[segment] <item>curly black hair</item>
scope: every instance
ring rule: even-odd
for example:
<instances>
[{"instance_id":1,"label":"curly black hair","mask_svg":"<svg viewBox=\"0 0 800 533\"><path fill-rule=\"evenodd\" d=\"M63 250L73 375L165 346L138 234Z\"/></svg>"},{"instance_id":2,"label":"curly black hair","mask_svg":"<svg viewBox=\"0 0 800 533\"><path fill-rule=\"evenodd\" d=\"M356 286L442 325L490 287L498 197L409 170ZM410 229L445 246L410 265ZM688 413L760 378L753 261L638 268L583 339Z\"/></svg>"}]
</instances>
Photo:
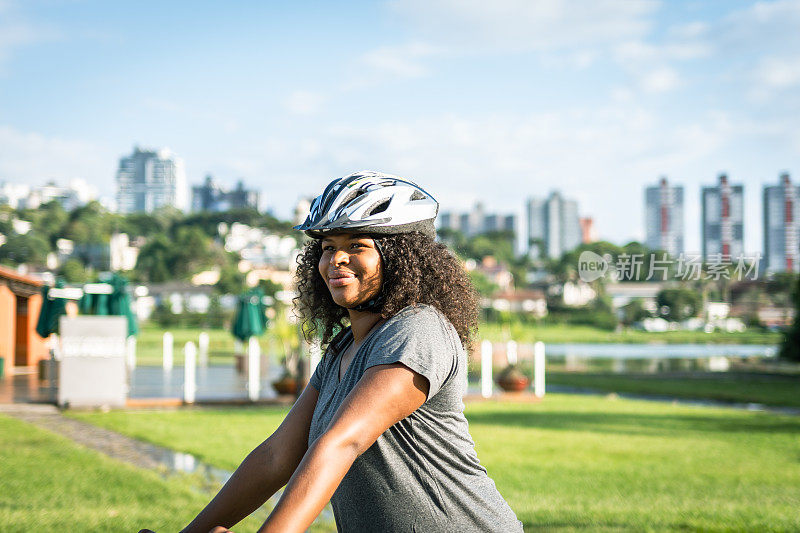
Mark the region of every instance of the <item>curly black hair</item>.
<instances>
[{"instance_id":1,"label":"curly black hair","mask_svg":"<svg viewBox=\"0 0 800 533\"><path fill-rule=\"evenodd\" d=\"M384 260L383 300L379 312L383 318L389 318L407 306L417 304L427 304L433 306L445 315L455 328L464 347L469 350L478 322L478 297L469 277L457 258L446 246L419 232L373 236L380 244ZM296 282L298 295L295 299L297 309L304 324L303 329L308 337L321 335L323 345L327 345L350 323L347 309L336 304L318 270L318 264L322 254L321 240L314 239L306 243L297 260Z\"/></svg>"}]
</instances>

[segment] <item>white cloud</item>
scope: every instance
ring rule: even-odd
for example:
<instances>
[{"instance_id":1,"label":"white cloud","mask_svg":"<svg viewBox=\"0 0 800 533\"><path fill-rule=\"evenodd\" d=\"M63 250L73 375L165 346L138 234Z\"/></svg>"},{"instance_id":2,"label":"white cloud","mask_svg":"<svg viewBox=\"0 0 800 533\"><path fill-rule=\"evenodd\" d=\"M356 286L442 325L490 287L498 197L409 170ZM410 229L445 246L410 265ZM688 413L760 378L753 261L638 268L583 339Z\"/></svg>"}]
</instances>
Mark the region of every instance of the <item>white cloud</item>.
<instances>
[{"instance_id":1,"label":"white cloud","mask_svg":"<svg viewBox=\"0 0 800 533\"><path fill-rule=\"evenodd\" d=\"M100 187L103 193L110 194L118 154L111 152L103 146L84 141L45 136L37 133L23 132L11 127L0 125L0 178L12 182L21 182L33 184L42 184L51 179L63 184L74 178L80 178Z\"/></svg>"},{"instance_id":2,"label":"white cloud","mask_svg":"<svg viewBox=\"0 0 800 533\"><path fill-rule=\"evenodd\" d=\"M525 197L544 195L555 188L579 200L582 213L594 215L602 236L616 240L635 237L641 227L643 186L665 173L680 180L701 178L707 181L713 179L717 155L741 132L727 114L705 112L690 123L674 127L648 109L625 103L601 108L562 110L544 113L490 114L472 118L449 114L367 124L357 122L323 128L302 139L272 138L250 148L235 161L250 176L270 176L271 204L290 205L297 196L314 193L331 178L364 168L380 170L416 179L438 197L444 209L463 209L480 199L493 209L520 213ZM713 168L708 175L698 176L698 168Z\"/></svg>"},{"instance_id":3,"label":"white cloud","mask_svg":"<svg viewBox=\"0 0 800 533\"><path fill-rule=\"evenodd\" d=\"M755 74L755 82L758 86L769 89L781 90L800 85L800 57L784 58L767 57L761 59Z\"/></svg>"},{"instance_id":4,"label":"white cloud","mask_svg":"<svg viewBox=\"0 0 800 533\"><path fill-rule=\"evenodd\" d=\"M578 0L495 0L491 2L480 0L396 0L390 4L395 11L412 22L416 30L431 42L455 45L460 47L519 51L526 50L555 50L602 45L623 40L643 37L651 27L651 17L659 6L656 0L596 0L589 2Z\"/></svg>"},{"instance_id":5,"label":"white cloud","mask_svg":"<svg viewBox=\"0 0 800 533\"><path fill-rule=\"evenodd\" d=\"M697 40L683 40L657 44L653 44L642 41L627 41L614 46L614 57L619 63L630 65L634 64L645 65L655 62L663 62L680 61L704 58L712 55L712 50L708 43Z\"/></svg>"},{"instance_id":6,"label":"white cloud","mask_svg":"<svg viewBox=\"0 0 800 533\"><path fill-rule=\"evenodd\" d=\"M427 69L421 61L441 51L435 47L421 42L414 42L398 46L386 46L378 48L367 53L361 59L362 63L381 72L402 78L416 78L427 74Z\"/></svg>"},{"instance_id":7,"label":"white cloud","mask_svg":"<svg viewBox=\"0 0 800 533\"><path fill-rule=\"evenodd\" d=\"M0 1L0 74L5 69L5 65L11 58L16 50L22 47L56 38L56 33L51 29L35 26L31 24L18 14L15 3L10 1Z\"/></svg>"},{"instance_id":8,"label":"white cloud","mask_svg":"<svg viewBox=\"0 0 800 533\"><path fill-rule=\"evenodd\" d=\"M797 30L800 25L800 0L779 0L770 2L764 1L756 2L745 8L731 13L709 32L709 37L732 53L750 53L768 50L783 50L789 53L797 53L800 49L800 34Z\"/></svg>"},{"instance_id":9,"label":"white cloud","mask_svg":"<svg viewBox=\"0 0 800 533\"><path fill-rule=\"evenodd\" d=\"M681 79L677 71L669 67L662 67L650 71L643 75L640 81L642 87L644 91L652 93L661 93L673 90L680 86Z\"/></svg>"},{"instance_id":10,"label":"white cloud","mask_svg":"<svg viewBox=\"0 0 800 533\"><path fill-rule=\"evenodd\" d=\"M324 103L326 99L323 95L317 92L303 90L299 90L291 93L284 101L284 107L291 113L302 115L310 115L316 113Z\"/></svg>"},{"instance_id":11,"label":"white cloud","mask_svg":"<svg viewBox=\"0 0 800 533\"><path fill-rule=\"evenodd\" d=\"M240 130L241 124L236 112L229 104L210 107L206 106L202 107L186 102L151 96L142 99L139 105L146 112L155 112L160 115L171 115L181 122L200 124L207 128L217 128L228 134L236 133Z\"/></svg>"},{"instance_id":12,"label":"white cloud","mask_svg":"<svg viewBox=\"0 0 800 533\"><path fill-rule=\"evenodd\" d=\"M712 21L698 33L702 41L715 51L714 59L724 59L719 64L726 65L721 82L741 90L745 96L767 106L762 112L784 113L788 98L798 105L797 95L784 90L796 87L800 81L800 34L797 30L800 26L800 0L778 0L774 1L758 1L742 9L734 11L717 21ZM779 99L774 98L776 91L784 91Z\"/></svg>"}]
</instances>

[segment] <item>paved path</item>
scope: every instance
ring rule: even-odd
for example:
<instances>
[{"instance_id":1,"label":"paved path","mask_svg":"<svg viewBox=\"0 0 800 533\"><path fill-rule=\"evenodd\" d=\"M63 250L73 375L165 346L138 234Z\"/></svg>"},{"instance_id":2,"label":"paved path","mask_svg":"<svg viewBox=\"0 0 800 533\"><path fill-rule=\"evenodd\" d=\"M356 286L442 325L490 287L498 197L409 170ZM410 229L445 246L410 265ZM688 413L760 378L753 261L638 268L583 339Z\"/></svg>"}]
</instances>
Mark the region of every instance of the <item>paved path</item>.
<instances>
[{"instance_id":1,"label":"paved path","mask_svg":"<svg viewBox=\"0 0 800 533\"><path fill-rule=\"evenodd\" d=\"M63 436L81 445L140 468L155 469L164 474L177 472L201 472L203 480L197 489L213 495L230 476L230 472L197 462L193 456L140 441L116 432L66 417L54 405L24 403L10 404L0 404L0 414L10 416ZM314 523L328 530L335 531L334 516L329 503ZM282 488L253 514L264 520L275 506L282 493Z\"/></svg>"},{"instance_id":2,"label":"paved path","mask_svg":"<svg viewBox=\"0 0 800 533\"><path fill-rule=\"evenodd\" d=\"M140 468L163 469L175 452L139 441L116 432L63 416L55 406L42 404L0 404L0 413L11 416L66 437L77 443L100 452L108 456L131 464Z\"/></svg>"}]
</instances>

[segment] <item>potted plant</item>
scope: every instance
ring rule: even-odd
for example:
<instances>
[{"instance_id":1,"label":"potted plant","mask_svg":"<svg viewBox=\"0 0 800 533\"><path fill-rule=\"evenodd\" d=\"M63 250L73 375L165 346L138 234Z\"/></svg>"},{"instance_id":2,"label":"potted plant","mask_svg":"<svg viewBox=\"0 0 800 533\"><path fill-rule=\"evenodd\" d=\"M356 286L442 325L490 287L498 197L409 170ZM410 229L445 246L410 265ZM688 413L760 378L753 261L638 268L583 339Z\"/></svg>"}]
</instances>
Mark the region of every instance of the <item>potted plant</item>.
<instances>
[{"instance_id":1,"label":"potted plant","mask_svg":"<svg viewBox=\"0 0 800 533\"><path fill-rule=\"evenodd\" d=\"M284 367L283 374L281 378L271 383L273 387L279 395L295 395L297 391L297 381L291 372L287 367Z\"/></svg>"},{"instance_id":2,"label":"potted plant","mask_svg":"<svg viewBox=\"0 0 800 533\"><path fill-rule=\"evenodd\" d=\"M498 385L506 392L515 392L524 390L529 385L530 381L528 377L518 368L516 364L510 364L499 373L497 380Z\"/></svg>"}]
</instances>

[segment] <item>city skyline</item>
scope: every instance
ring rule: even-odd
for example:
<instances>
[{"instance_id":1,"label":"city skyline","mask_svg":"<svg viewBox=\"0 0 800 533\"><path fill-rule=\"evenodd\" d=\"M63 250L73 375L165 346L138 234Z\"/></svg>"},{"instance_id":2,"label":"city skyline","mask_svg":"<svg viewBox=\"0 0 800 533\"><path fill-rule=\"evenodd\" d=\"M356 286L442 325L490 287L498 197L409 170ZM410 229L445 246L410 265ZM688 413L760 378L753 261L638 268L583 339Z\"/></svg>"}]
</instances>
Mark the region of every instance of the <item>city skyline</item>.
<instances>
[{"instance_id":1,"label":"city skyline","mask_svg":"<svg viewBox=\"0 0 800 533\"><path fill-rule=\"evenodd\" d=\"M83 178L111 197L116 162L133 145L168 147L185 160L189 182L196 183L206 174L243 178L281 218L290 218L298 197L316 194L332 178L368 167L418 180L440 200L443 210L460 210L481 199L491 211L525 213L522 198L546 195L555 188L580 202L582 212L593 217L600 238L615 242L644 241L642 188L664 175L685 189L686 251L700 251L700 189L722 172L744 187L747 220L743 244L747 252L762 250L761 190L784 171L800 174L800 75L799 50L800 1L673 3L649 1L458 3L406 0L333 6L304 3L280 6L243 2L233 8L180 3L158 6L156 18L146 8L87 1L47 3L0 1L0 180L29 182Z\"/></svg>"},{"instance_id":2,"label":"city skyline","mask_svg":"<svg viewBox=\"0 0 800 533\"><path fill-rule=\"evenodd\" d=\"M742 200L746 192L740 184L731 186L734 197L731 208L737 213L736 220L728 231L735 231L737 243L725 253L725 246L718 239L711 250L685 250L682 244L686 237L687 230L682 222L684 186L671 184L663 175L656 186L644 184L644 192L642 232L646 235L644 239L632 239L654 249L665 249L675 256L683 252L700 254L704 256L719 254L735 256L761 253L765 255L768 250L766 226L761 226L764 238L760 249L750 249L742 245L742 236L752 224L753 211L743 220L743 211L747 209ZM528 196L524 201L522 214L515 212L498 213L479 200L472 206L460 206L450 210L440 209L436 227L460 229L468 236L499 229L510 229L516 233L516 250L523 254L531 233L531 203L547 204L553 197L562 198L562 190L554 187L547 198ZM65 187L53 180L37 185L0 181L0 203L10 202L12 207L31 208L56 198L69 210L92 200L97 200L108 209L117 212L148 212L153 209L125 209L117 205L117 201L107 196L98 196L94 187L88 186L82 179L74 179ZM276 213L271 205L262 206L259 200L260 192L257 188L244 188L244 179L236 178L236 188L221 186L209 173L199 182L190 181L182 175L184 211L189 212L206 210L217 211L231 208L229 197L236 197L233 207L251 206L264 212ZM707 242L703 236L708 230L708 223L702 216L710 217L716 226L717 240L723 232L720 220L722 202L718 196L723 183L728 184L727 174L717 175L718 185L701 184L699 209L702 214L698 229L701 243ZM183 160L167 148L153 149L134 146L133 156L121 157L116 182L123 166L138 154L148 157L159 156L177 160L181 169ZM775 182L767 182L760 188L760 218L765 221L768 216L765 195L776 189ZM197 207L198 195L210 187L216 196L211 206ZM309 205L310 194L299 197L286 220L297 220L299 207L304 203ZM709 192L714 194L714 214L710 215L703 209ZM593 216L579 216L576 205L571 209L580 221L591 221L591 233L595 234ZM665 208L667 212L669 238L665 246L660 245L663 239ZM576 242L583 240L577 236L585 231L579 224L570 230ZM790 182L790 173L782 172L778 178L779 183ZM623 246L632 240L609 241ZM787 242L798 242L798 238L787 237ZM664 197L662 191L666 187L670 196ZM688 232L690 241L693 233L690 226ZM676 202L677 207L669 207L670 202ZM117 188L115 196L119 197L121 191ZM591 242L609 239L597 238ZM462 226L472 228L464 231ZM13 196L5 197L10 191Z\"/></svg>"}]
</instances>

